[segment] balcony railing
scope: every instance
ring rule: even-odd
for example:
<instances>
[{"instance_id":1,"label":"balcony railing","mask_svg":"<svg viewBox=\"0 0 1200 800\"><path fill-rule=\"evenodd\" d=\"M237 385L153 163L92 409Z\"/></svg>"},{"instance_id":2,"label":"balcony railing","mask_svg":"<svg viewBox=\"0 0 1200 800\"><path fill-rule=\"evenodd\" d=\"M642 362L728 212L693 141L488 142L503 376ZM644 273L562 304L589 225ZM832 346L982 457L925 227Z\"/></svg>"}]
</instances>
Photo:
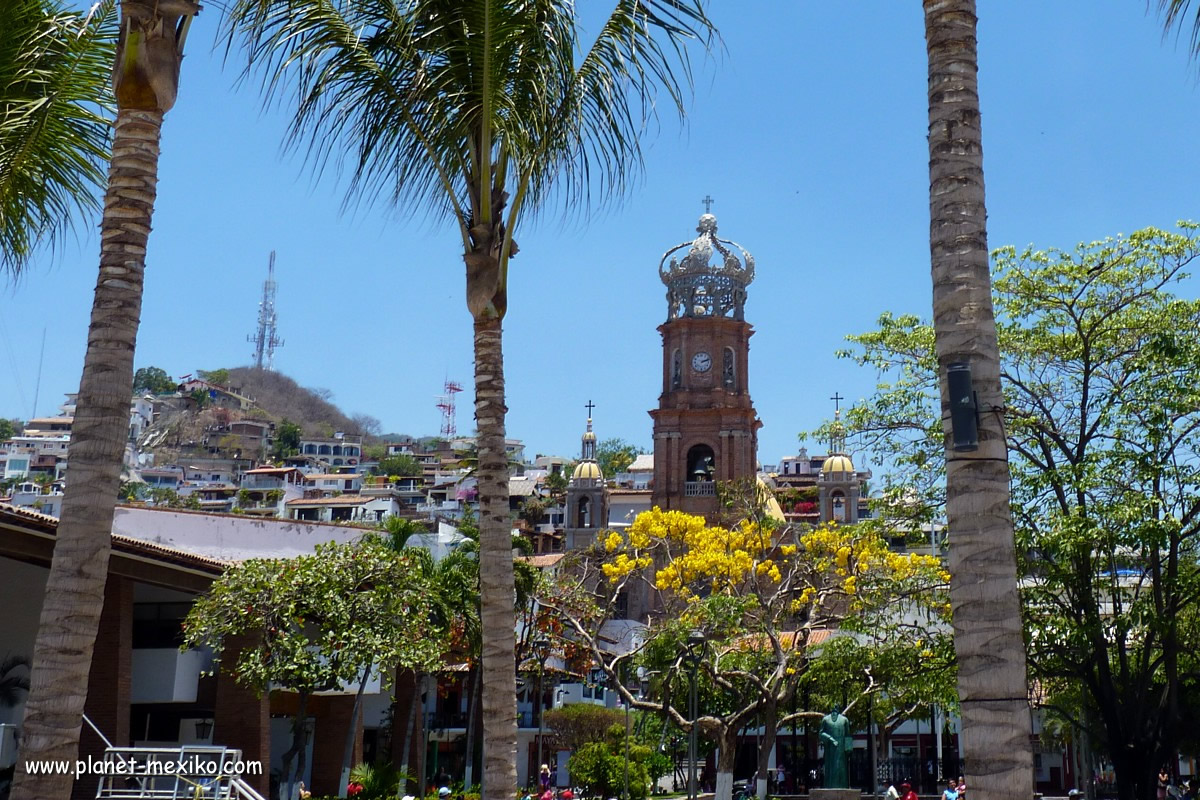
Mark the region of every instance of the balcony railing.
<instances>
[{"instance_id":1,"label":"balcony railing","mask_svg":"<svg viewBox=\"0 0 1200 800\"><path fill-rule=\"evenodd\" d=\"M286 487L283 479L274 478L243 478L239 486L240 488L253 491L258 490L282 489Z\"/></svg>"},{"instance_id":2,"label":"balcony railing","mask_svg":"<svg viewBox=\"0 0 1200 800\"><path fill-rule=\"evenodd\" d=\"M442 511L455 512L459 510L460 506L458 501L445 501L443 502L421 503L416 506L416 510L420 512L427 512Z\"/></svg>"},{"instance_id":3,"label":"balcony railing","mask_svg":"<svg viewBox=\"0 0 1200 800\"><path fill-rule=\"evenodd\" d=\"M427 725L431 730L464 729L467 727L467 716L465 712L451 711L439 711L427 713Z\"/></svg>"},{"instance_id":4,"label":"balcony railing","mask_svg":"<svg viewBox=\"0 0 1200 800\"><path fill-rule=\"evenodd\" d=\"M711 496L715 496L715 482L711 481L689 481L685 483L685 496L690 497Z\"/></svg>"}]
</instances>

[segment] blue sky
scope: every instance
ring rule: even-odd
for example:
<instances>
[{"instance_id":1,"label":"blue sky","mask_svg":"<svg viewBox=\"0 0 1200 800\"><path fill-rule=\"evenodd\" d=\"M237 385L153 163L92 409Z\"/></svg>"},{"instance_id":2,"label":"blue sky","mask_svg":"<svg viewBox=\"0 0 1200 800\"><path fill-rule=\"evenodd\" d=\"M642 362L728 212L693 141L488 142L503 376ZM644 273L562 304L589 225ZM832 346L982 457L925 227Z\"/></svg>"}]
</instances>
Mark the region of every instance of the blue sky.
<instances>
[{"instance_id":1,"label":"blue sky","mask_svg":"<svg viewBox=\"0 0 1200 800\"><path fill-rule=\"evenodd\" d=\"M759 459L771 464L800 447L795 436L831 415L834 390L853 399L869 394L877 376L834 357L847 334L869 330L884 310L930 315L925 66L921 3L884 0L832 3L813 0L718 0L709 7L724 36L725 51L697 67L698 86L685 130L666 122L646 145L646 174L621 208L563 224L554 212L520 232L521 255L514 260L505 337L510 435L524 439L532 453L576 454L588 399L595 401L596 433L651 446L649 409L657 405L662 358L657 327L667 315L657 264L665 249L692 238L704 195L713 195L721 234L746 246L758 260L745 314L756 327L749 368L752 394L762 420ZM329 388L343 410L376 415L386 430L431 435L440 425L435 399L446 376L471 385L471 334L457 234L436 220L383 207L342 214L342 187L333 180L313 183L300 156L280 151L286 115L264 109L253 82L237 86L236 63L224 68L211 43L219 12L210 7L192 27L177 106L167 117L136 364L161 366L173 375L246 363L269 252L277 250L279 329L287 344L277 352L276 367L306 386ZM980 0L980 75L990 243L1066 247L1121 232L1200 217L1200 100L1196 67L1138 0ZM98 251L90 220L78 242L33 264L23 280L0 291L0 416L31 416L43 328L47 339L37 412L46 415L78 384ZM473 429L470 391L459 395L459 432Z\"/></svg>"}]
</instances>

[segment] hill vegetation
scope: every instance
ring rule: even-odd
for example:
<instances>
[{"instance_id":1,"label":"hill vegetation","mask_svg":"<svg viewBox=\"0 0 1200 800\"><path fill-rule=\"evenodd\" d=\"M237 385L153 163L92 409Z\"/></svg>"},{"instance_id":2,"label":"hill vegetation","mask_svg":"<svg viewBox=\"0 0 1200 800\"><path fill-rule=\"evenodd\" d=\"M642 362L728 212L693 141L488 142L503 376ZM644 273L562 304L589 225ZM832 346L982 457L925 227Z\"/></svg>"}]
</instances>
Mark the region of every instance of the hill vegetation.
<instances>
[{"instance_id":1,"label":"hill vegetation","mask_svg":"<svg viewBox=\"0 0 1200 800\"><path fill-rule=\"evenodd\" d=\"M305 388L289 377L277 372L249 367L227 369L229 386L240 388L242 394L254 398L257 407L275 421L287 419L299 425L304 434L312 436L331 436L337 431L365 436L365 440L373 439L381 430L379 420L364 414L347 415L331 401L332 393L328 389Z\"/></svg>"}]
</instances>

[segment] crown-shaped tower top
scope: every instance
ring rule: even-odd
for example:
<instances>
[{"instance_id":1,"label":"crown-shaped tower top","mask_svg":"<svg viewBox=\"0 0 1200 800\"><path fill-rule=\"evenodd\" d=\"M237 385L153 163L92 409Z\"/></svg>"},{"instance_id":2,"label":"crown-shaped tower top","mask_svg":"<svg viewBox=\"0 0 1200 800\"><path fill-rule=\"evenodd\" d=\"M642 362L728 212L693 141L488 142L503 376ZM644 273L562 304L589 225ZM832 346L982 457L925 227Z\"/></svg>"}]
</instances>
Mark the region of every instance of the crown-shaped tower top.
<instances>
[{"instance_id":1,"label":"crown-shaped tower top","mask_svg":"<svg viewBox=\"0 0 1200 800\"><path fill-rule=\"evenodd\" d=\"M744 320L744 306L747 295L746 287L753 281L755 270L754 257L738 243L717 237L717 221L715 216L707 212L700 217L697 229L699 235L692 241L679 244L665 253L659 265L660 276L667 288L668 320L690 317L729 317Z\"/></svg>"}]
</instances>

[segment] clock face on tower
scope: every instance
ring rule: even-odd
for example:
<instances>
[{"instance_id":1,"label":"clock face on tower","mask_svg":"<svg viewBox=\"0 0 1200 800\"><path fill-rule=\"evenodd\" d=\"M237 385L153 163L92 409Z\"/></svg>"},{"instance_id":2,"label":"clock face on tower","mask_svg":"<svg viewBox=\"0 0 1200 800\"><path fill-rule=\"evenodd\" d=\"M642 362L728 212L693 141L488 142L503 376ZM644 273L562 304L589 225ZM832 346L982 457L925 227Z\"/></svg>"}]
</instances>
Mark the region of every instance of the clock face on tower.
<instances>
[{"instance_id":1,"label":"clock face on tower","mask_svg":"<svg viewBox=\"0 0 1200 800\"><path fill-rule=\"evenodd\" d=\"M712 360L710 356L707 352L700 351L693 356L691 361L691 365L694 371L701 373L707 372L712 367Z\"/></svg>"}]
</instances>

